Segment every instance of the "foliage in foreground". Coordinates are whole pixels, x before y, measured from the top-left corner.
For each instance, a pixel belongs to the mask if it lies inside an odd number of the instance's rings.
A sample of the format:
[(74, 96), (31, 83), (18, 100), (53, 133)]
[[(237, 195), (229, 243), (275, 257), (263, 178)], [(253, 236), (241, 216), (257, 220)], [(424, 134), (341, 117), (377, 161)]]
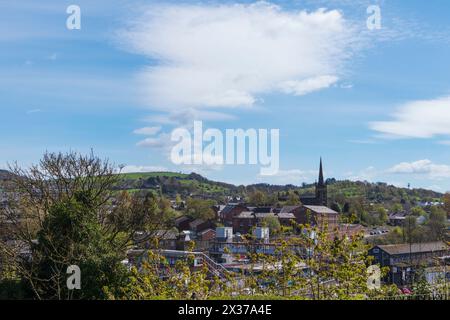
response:
[(240, 274), (227, 273), (222, 277), (212, 274), (205, 264), (199, 270), (193, 271), (191, 267), (195, 258), (193, 253), (171, 265), (165, 257), (157, 250), (150, 250), (138, 267), (132, 269), (131, 281), (123, 287), (118, 295), (109, 292), (109, 299), (131, 299), (135, 300), (162, 299), (253, 299), (335, 300), (350, 299), (354, 300), (382, 298), (397, 294), (396, 286), (383, 286), (377, 290), (369, 290), (368, 285), (369, 275), (366, 268), (370, 265), (370, 258), (360, 236), (331, 239), (326, 233), (307, 225), (297, 227), (302, 229), (301, 236), (280, 242), (275, 254), (271, 255), (255, 252), (250, 254), (249, 270)]

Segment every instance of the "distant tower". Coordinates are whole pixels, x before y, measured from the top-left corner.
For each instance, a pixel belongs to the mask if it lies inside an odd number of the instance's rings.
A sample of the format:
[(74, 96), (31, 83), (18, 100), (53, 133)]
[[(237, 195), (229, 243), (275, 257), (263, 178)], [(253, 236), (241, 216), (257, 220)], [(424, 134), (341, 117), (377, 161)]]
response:
[(318, 183), (316, 183), (315, 193), (316, 195), (316, 199), (317, 205), (320, 205), (327, 206), (327, 186), (324, 180), (323, 173), (322, 158), (320, 158), (320, 163), (319, 176)]

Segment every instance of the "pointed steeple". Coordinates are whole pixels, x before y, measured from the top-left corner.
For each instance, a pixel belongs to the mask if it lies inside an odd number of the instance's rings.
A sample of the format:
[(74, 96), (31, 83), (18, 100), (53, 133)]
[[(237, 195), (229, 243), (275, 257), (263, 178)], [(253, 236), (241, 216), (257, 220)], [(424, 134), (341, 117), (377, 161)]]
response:
[(318, 205), (327, 206), (327, 186), (324, 179), (323, 170), (322, 158), (320, 158), (320, 162), (319, 175), (318, 183), (316, 185), (316, 204)]
[(323, 186), (324, 184), (323, 170), (322, 163), (322, 158), (320, 158), (320, 162), (319, 177), (318, 184), (319, 186)]

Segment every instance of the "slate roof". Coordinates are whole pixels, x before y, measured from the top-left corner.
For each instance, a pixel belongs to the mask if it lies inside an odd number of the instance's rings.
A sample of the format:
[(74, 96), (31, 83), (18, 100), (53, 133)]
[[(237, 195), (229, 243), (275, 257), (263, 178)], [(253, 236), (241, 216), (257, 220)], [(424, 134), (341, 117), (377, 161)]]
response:
[(173, 230), (157, 230), (155, 236), (158, 238), (165, 240), (176, 240), (178, 237), (178, 233)]
[(421, 253), (448, 250), (448, 246), (444, 242), (440, 241), (438, 242), (420, 243), (416, 243), (412, 244), (410, 249), (410, 244), (385, 245), (379, 245), (378, 247), (384, 251), (391, 255), (407, 254), (412, 253)]
[(185, 216), (179, 216), (181, 217), (177, 217), (175, 220), (175, 224), (179, 224), (186, 221), (191, 220), (189, 217)]
[(296, 205), (298, 206), (283, 206), (280, 212), (281, 213), (291, 213), (301, 207), (302, 206)]
[(241, 205), (237, 203), (232, 203), (234, 204), (227, 204), (220, 212), (221, 215), (225, 215), (226, 214), (232, 210), (236, 207)]
[(252, 211), (256, 213), (271, 213), (273, 211), (272, 207), (257, 207), (252, 210)]
[(189, 223), (189, 227), (192, 229), (195, 229), (202, 224), (206, 222), (205, 220), (201, 219), (198, 218), (193, 221)]

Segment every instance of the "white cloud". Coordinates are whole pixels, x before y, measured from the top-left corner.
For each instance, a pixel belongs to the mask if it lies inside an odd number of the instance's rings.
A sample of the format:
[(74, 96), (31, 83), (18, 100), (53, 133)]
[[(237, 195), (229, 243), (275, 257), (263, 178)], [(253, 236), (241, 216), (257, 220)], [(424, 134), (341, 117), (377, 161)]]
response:
[(345, 84), (341, 84), (340, 87), (340, 88), (345, 89), (351, 89), (353, 88), (353, 84), (347, 83), (343, 83)]
[(450, 140), (441, 140), (443, 141), (439, 141), (436, 143), (443, 145), (450, 146)]
[(423, 159), (425, 160), (421, 160), (413, 162), (403, 162), (396, 165), (389, 169), (387, 173), (402, 174), (409, 174), (426, 175), (428, 178), (433, 179), (450, 178), (450, 166), (441, 164), (436, 164), (431, 161), (427, 159)]
[(149, 135), (149, 136), (157, 134), (161, 129), (161, 126), (155, 126), (153, 127), (145, 127), (138, 129), (134, 130), (133, 133), (143, 135)]
[(136, 146), (142, 147), (155, 148), (159, 148), (163, 149), (167, 151), (173, 144), (173, 143), (170, 138), (170, 134), (166, 133), (162, 133), (155, 137), (153, 137), (147, 138), (138, 142)]
[(312, 12), (301, 11), (297, 12), (284, 11), (279, 7), (266, 2), (258, 2), (250, 5), (241, 4), (225, 5), (163, 5), (149, 7), (141, 17), (129, 23), (128, 28), (119, 33), (120, 40), (127, 49), (141, 54), (157, 61), (157, 64), (144, 68), (138, 77), (146, 103), (153, 108), (170, 112), (184, 108), (233, 108), (253, 105), (263, 94), (277, 92), (300, 95), (328, 87), (337, 81), (346, 60), (350, 57), (357, 35), (354, 29), (339, 11), (322, 9)]
[(159, 166), (143, 166), (131, 165), (127, 165), (120, 171), (123, 173), (130, 173), (149, 172), (164, 172), (169, 170), (165, 167)]
[(32, 110), (28, 110), (26, 113), (30, 115), (31, 114), (40, 113), (43, 111), (40, 109), (30, 109)]
[(300, 81), (287, 81), (281, 84), (282, 91), (289, 94), (293, 94), (298, 96), (305, 95), (312, 92), (322, 89), (327, 88), (338, 81), (338, 77), (334, 76), (327, 75), (323, 76), (319, 76)]
[(191, 108), (180, 111), (173, 111), (167, 114), (158, 114), (147, 117), (144, 120), (148, 122), (157, 123), (168, 125), (173, 125), (189, 127), (193, 125), (193, 120), (212, 121), (234, 120), (236, 118), (234, 116), (222, 112), (202, 110), (198, 110)]
[(430, 138), (441, 135), (450, 135), (450, 97), (437, 98), (439, 99), (416, 101), (407, 103), (399, 107), (396, 112), (392, 115), (394, 119), (389, 121), (374, 122), (370, 124), (370, 128), (383, 134), (388, 137), (413, 138)]
[(275, 174), (270, 176), (258, 174), (256, 179), (261, 182), (279, 185), (291, 184), (295, 185), (299, 185), (303, 182), (307, 181), (311, 181), (312, 179), (317, 178), (317, 170), (311, 170), (305, 171), (297, 169), (281, 170), (281, 169)]

